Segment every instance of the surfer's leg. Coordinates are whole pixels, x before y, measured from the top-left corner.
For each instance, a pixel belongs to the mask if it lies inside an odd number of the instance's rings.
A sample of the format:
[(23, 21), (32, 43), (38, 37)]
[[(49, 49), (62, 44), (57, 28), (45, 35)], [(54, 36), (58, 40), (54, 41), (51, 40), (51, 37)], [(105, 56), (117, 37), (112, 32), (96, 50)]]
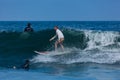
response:
[(60, 45), (62, 49), (62, 51), (64, 51), (64, 47), (61, 42)]
[(55, 44), (55, 52), (57, 49), (58, 41), (56, 41)]
[(62, 43), (63, 43), (64, 39), (62, 37), (59, 42), (60, 45), (62, 49), (62, 51), (64, 51), (64, 47)]

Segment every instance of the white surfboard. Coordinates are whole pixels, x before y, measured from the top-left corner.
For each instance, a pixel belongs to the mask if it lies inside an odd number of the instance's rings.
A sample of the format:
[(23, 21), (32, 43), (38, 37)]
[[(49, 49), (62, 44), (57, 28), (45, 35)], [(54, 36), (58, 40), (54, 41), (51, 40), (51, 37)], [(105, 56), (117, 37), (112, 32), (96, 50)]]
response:
[(44, 52), (34, 51), (36, 53), (41, 55), (45, 55), (49, 53), (48, 52)]
[(36, 53), (40, 55), (51, 56), (60, 55), (67, 54), (71, 51), (58, 52), (54, 51), (46, 51), (42, 52), (38, 51), (33, 51)]

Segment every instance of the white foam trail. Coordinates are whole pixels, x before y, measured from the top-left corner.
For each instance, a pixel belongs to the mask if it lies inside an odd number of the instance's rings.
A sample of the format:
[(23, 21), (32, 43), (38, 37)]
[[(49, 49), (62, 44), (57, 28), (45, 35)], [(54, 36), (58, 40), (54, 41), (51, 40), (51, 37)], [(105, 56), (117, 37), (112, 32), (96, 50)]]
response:
[[(56, 59), (53, 57), (51, 56), (60, 55), (73, 51), (72, 50), (71, 48), (65, 48), (65, 51), (63, 53), (58, 51), (58, 52), (53, 51), (49, 51), (49, 53), (45, 55), (37, 55), (33, 57), (34, 58), (30, 60), (34, 63), (43, 62), (45, 63), (50, 62), (56, 62)], [(74, 47), (74, 49), (75, 49), (75, 48)], [(59, 50), (59, 49), (58, 48), (58, 50)]]
[(31, 61), (34, 63), (43, 62), (45, 63), (50, 62), (55, 62), (54, 58), (53, 58), (49, 56), (39, 55), (35, 56)]
[[(94, 50), (92, 51), (93, 50), (85, 51), (83, 50), (82, 52), (81, 50), (74, 48), (69, 49), (71, 50), (72, 56), (70, 53), (68, 57), (64, 57), (64, 56), (60, 59), (61, 60), (57, 59), (61, 57), (59, 55), (57, 58), (53, 56), (46, 56), (38, 55), (34, 57), (31, 61), (34, 63), (45, 62), (43, 63), (54, 62), (65, 64), (81, 63), (85, 63), (89, 62), (96, 63), (104, 64), (102, 63), (106, 64), (104, 63), (109, 64), (113, 64), (120, 61), (120, 50), (114, 50), (108, 51), (110, 50), (95, 51)], [(77, 56), (76, 55), (76, 53), (78, 53)], [(76, 57), (74, 57), (75, 55)]]
[(82, 57), (80, 57), (75, 59), (72, 59), (66, 62), (66, 64), (80, 63), (84, 63), (83, 62), (85, 63), (90, 62), (104, 64), (102, 63), (113, 64), (119, 61), (120, 61), (120, 53), (112, 52), (111, 53), (105, 52), (96, 53), (94, 54), (95, 53), (84, 52), (81, 54), (78, 55)]

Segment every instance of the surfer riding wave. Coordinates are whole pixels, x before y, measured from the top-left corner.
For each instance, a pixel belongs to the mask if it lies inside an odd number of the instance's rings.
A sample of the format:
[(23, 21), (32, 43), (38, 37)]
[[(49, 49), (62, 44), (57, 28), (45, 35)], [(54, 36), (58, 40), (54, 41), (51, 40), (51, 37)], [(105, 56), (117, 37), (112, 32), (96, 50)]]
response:
[(57, 51), (58, 43), (61, 47), (63, 52), (64, 50), (63, 42), (64, 40), (64, 36), (62, 32), (62, 30), (61, 32), (57, 26), (55, 26), (54, 29), (56, 31), (56, 35), (52, 37), (49, 41), (51, 41), (55, 39), (57, 36), (58, 38), (58, 39), (55, 43), (55, 51)]

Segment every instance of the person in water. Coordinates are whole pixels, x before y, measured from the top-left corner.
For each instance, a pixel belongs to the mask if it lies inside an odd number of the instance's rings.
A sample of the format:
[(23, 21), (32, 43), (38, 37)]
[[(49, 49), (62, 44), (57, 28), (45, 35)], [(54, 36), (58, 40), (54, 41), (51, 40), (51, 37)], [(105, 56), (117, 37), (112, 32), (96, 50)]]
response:
[(14, 66), (13, 65), (13, 69), (23, 69), (28, 71), (29, 69), (30, 61), (27, 59), (24, 64), (18, 67)]
[(56, 25), (54, 28), (55, 32), (56, 30), (56, 35), (52, 37), (49, 41), (51, 41), (55, 39), (57, 36), (58, 38), (58, 39), (55, 43), (55, 52), (57, 49), (58, 43), (60, 45), (63, 51), (64, 51), (64, 47), (62, 43), (63, 43), (64, 39), (64, 35), (63, 34)]
[(29, 60), (26, 60), (24, 64), (22, 66), (23, 69), (28, 70), (29, 70), (29, 66), (30, 62)]
[(33, 28), (32, 28), (30, 23), (28, 23), (26, 29), (25, 27), (24, 32), (33, 32), (34, 31)]

